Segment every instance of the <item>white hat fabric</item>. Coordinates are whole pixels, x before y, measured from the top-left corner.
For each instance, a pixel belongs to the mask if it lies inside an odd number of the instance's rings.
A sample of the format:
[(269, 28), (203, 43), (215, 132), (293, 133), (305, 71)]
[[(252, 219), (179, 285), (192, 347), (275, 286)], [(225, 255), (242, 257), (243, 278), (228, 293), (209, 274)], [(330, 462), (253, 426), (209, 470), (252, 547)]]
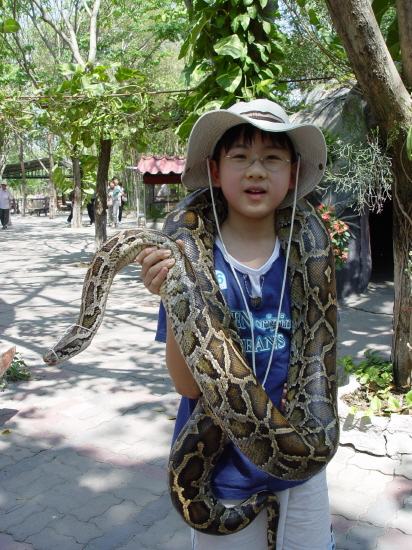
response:
[[(225, 110), (212, 110), (202, 115), (194, 125), (189, 138), (185, 167), (182, 177), (182, 181), (186, 188), (193, 190), (209, 187), (209, 182), (206, 163), (208, 162), (207, 157), (212, 158), (216, 144), (225, 132), (231, 127), (245, 123), (249, 123), (264, 131), (271, 132), (286, 132), (294, 145), (295, 152), (301, 156), (297, 195), (297, 199), (302, 198), (314, 189), (321, 180), (325, 170), (327, 158), (327, 151), (324, 136), (318, 127), (309, 123), (290, 123), (287, 114), (278, 104), (266, 99), (259, 99), (248, 102), (240, 102)], [(290, 190), (278, 209), (293, 205), (294, 190)]]

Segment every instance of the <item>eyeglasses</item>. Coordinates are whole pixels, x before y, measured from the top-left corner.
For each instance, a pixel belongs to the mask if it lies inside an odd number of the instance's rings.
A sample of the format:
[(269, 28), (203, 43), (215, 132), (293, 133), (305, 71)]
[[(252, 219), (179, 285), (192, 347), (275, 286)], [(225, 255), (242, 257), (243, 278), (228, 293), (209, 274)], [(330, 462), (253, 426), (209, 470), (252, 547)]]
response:
[(250, 158), (245, 154), (241, 153), (237, 153), (232, 155), (225, 155), (220, 158), (228, 158), (232, 165), (241, 170), (245, 169), (252, 165), (257, 159), (260, 160), (263, 165), (268, 171), (272, 172), (276, 172), (281, 170), (285, 167), (288, 162), (291, 164), (292, 160), (286, 159), (283, 155), (279, 154), (275, 154), (271, 153), (261, 157), (257, 156)]

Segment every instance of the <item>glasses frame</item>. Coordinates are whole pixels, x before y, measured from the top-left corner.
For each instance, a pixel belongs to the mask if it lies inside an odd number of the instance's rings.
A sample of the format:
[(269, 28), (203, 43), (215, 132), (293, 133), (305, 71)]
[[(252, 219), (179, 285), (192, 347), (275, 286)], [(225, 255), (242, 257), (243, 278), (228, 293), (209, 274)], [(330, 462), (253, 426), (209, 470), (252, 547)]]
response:
[(248, 168), (253, 165), (256, 160), (260, 160), (261, 164), (269, 171), (273, 173), (279, 172), (286, 166), (288, 162), (293, 164), (293, 160), (287, 159), (281, 153), (276, 154), (284, 159), (284, 163), (281, 167), (276, 169), (272, 169), (268, 167), (266, 161), (267, 157), (273, 153), (269, 153), (268, 155), (261, 156), (256, 156), (252, 158), (247, 166), (243, 167), (239, 167), (237, 162), (231, 160), (234, 155), (224, 155), (218, 158), (228, 158), (233, 166), (240, 170), (244, 170)]

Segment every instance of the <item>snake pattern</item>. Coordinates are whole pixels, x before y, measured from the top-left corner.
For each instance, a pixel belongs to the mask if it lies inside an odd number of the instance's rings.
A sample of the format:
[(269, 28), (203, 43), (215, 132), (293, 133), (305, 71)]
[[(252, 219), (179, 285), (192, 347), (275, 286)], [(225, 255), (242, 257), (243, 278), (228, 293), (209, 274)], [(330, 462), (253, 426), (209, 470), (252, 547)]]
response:
[[(163, 232), (148, 230), (124, 230), (111, 237), (94, 256), (86, 276), (78, 321), (44, 357), (46, 364), (56, 365), (83, 351), (91, 342), (102, 321), (108, 294), (114, 275), (122, 268), (132, 262), (140, 250), (150, 245), (171, 249), (175, 261), (160, 291), (177, 343), (202, 392), (196, 409), (178, 437), (170, 454), (168, 479), (172, 502), (179, 513), (191, 527), (209, 534), (222, 535), (236, 532), (247, 526), (265, 506), (269, 509), (268, 546), (275, 550), (279, 505), (276, 496), (268, 491), (261, 491), (235, 508), (225, 508), (213, 495), (210, 485), (213, 468), (229, 438), (251, 462), (269, 474), (285, 480), (303, 480), (313, 476), (325, 467), (337, 449), (339, 433), (336, 397), (336, 337), (337, 315), (332, 246), (326, 228), (313, 208), (304, 199), (298, 202), (293, 224), (292, 241), (288, 266), (291, 298), (292, 336), (286, 409), (283, 415), (274, 407), (245, 360), (239, 333), (215, 278), (213, 262), (213, 245), (216, 231), (209, 190), (200, 190), (186, 197), (169, 216)], [(291, 208), (277, 212), (275, 229), (284, 248), (287, 242), (291, 226)], [(219, 224), (224, 220), (226, 213), (224, 198), (216, 190)], [(183, 253), (175, 241), (181, 238), (185, 245)]]

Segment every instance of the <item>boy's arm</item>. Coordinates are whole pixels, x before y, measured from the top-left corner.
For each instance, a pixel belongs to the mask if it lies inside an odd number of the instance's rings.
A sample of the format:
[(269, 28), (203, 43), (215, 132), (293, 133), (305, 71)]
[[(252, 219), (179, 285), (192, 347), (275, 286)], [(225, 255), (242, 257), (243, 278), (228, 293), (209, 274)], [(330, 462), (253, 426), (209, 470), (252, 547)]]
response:
[[(169, 319), (167, 318), (166, 359), (166, 364), (173, 382), (176, 390), (180, 395), (191, 398), (198, 398), (200, 394), (200, 390), (181, 353), (171, 329)], [(140, 252), (136, 259), (142, 266), (141, 275), (144, 285), (152, 294), (159, 294), (159, 289), (167, 274), (168, 268), (173, 265), (175, 260), (169, 257), (171, 251), (158, 249), (155, 247), (148, 247)], [(178, 241), (178, 244), (182, 247), (183, 243)]]
[(169, 319), (167, 317), (166, 360), (166, 364), (176, 390), (181, 395), (190, 398), (195, 399), (200, 396), (200, 389), (179, 349), (175, 338), (171, 328)]

